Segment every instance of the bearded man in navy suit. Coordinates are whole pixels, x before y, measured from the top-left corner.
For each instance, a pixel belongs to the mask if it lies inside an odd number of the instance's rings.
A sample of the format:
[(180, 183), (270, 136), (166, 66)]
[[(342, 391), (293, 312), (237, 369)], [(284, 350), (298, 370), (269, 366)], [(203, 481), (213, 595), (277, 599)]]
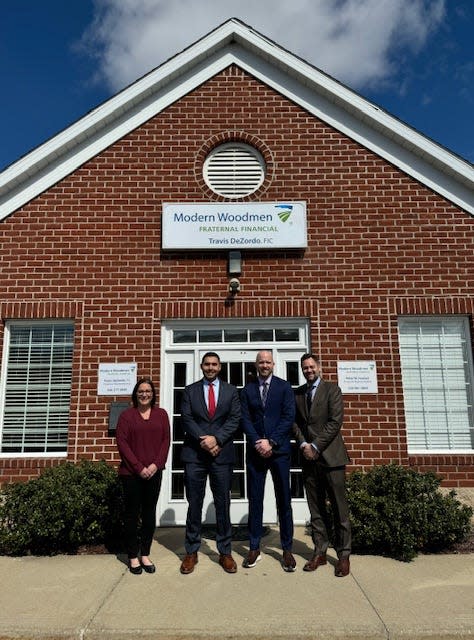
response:
[(242, 428), (247, 437), (247, 466), (249, 509), (249, 552), (243, 564), (247, 568), (254, 567), (261, 558), (260, 545), (263, 528), (263, 506), (265, 481), (268, 470), (272, 474), (279, 520), (281, 545), (283, 552), (282, 566), (285, 571), (290, 572), (295, 571), (296, 563), (291, 551), (293, 540), (293, 519), (291, 503), (290, 476), (290, 457), (291, 447), (290, 438), (295, 417), (295, 403), (293, 390), (288, 382), (273, 375), (274, 363), (271, 351), (259, 351), (256, 359), (257, 379), (247, 384), (241, 392)]
[(219, 554), (219, 563), (227, 573), (236, 573), (237, 566), (231, 554), (232, 530), (230, 516), (230, 498), (234, 456), (233, 437), (239, 426), (240, 416), (240, 403), (236, 387), (218, 379), (221, 368), (220, 358), (216, 352), (207, 352), (200, 363), (204, 378), (184, 388), (181, 406), (182, 423), (185, 434), (181, 459), (184, 463), (186, 496), (188, 501), (185, 541), (186, 554), (182, 562), (180, 570), (185, 575), (191, 573), (198, 561), (198, 551), (201, 543), (202, 511), (206, 484), (208, 476), (214, 500), (216, 515), (216, 541)]

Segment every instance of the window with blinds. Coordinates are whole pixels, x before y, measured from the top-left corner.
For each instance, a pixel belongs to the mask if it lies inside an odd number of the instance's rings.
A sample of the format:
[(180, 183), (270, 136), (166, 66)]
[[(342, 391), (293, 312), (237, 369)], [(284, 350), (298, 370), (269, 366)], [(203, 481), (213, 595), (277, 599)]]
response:
[(6, 324), (4, 354), (4, 365), (2, 373), (1, 402), (1, 453), (10, 455), (25, 454), (65, 454), (67, 450), (68, 427), (70, 407), (74, 327), (72, 322), (53, 321), (17, 322), (11, 321)]
[(474, 450), (473, 385), (473, 370), (471, 344), (468, 319), (460, 316), (452, 317), (412, 317), (399, 319), (399, 334), (404, 398), (409, 452), (444, 452), (448, 451), (465, 452)]

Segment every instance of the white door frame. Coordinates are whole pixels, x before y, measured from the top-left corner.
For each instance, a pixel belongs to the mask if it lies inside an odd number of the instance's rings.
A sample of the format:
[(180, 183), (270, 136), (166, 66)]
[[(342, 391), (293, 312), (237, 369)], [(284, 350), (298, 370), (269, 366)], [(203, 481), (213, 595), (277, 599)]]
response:
[[(181, 388), (175, 389), (175, 366), (177, 362), (185, 386), (201, 378), (200, 361), (203, 354), (207, 351), (216, 351), (220, 356), (223, 363), (254, 360), (259, 348), (268, 348), (273, 350), (275, 363), (275, 374), (283, 378), (287, 377), (287, 363), (291, 362), (293, 377), (295, 376), (295, 364), (307, 349), (309, 323), (304, 319), (285, 320), (279, 319), (252, 320), (244, 319), (239, 321), (233, 320), (207, 320), (163, 321), (162, 334), (162, 358), (160, 396), (160, 405), (168, 411), (172, 425), (179, 422), (179, 416), (173, 415), (174, 400)], [(239, 329), (246, 330), (250, 327), (261, 328), (272, 328), (298, 327), (300, 336), (297, 344), (285, 342), (278, 343), (270, 342), (262, 346), (250, 343), (217, 342), (204, 344), (197, 339), (195, 343), (173, 343), (173, 330), (197, 330), (202, 326), (207, 329), (211, 327)], [(172, 452), (170, 452), (165, 471), (157, 509), (157, 522), (164, 526), (185, 524), (187, 508), (187, 502), (182, 491), (183, 471), (176, 462), (177, 469), (172, 468)], [(270, 524), (278, 520), (271, 475), (267, 474), (264, 504), (264, 522)], [(248, 515), (248, 503), (246, 499), (233, 498), (231, 502), (231, 517), (233, 524), (247, 523)], [(294, 522), (304, 524), (308, 518), (307, 500), (303, 497), (292, 499)], [(212, 523), (215, 517), (212, 502), (212, 494), (207, 486), (202, 519), (207, 523)], [(303, 379), (298, 365), (297, 381), (292, 381), (298, 385)], [(300, 470), (294, 467), (291, 474), (300, 475)], [(179, 440), (174, 445), (178, 457)]]

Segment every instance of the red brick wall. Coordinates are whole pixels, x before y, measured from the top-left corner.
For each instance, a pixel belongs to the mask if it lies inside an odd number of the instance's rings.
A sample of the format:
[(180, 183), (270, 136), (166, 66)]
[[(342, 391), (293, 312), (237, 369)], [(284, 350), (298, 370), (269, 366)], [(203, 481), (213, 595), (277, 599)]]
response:
[[(344, 434), (351, 451), (354, 468), (394, 462), (440, 472), (448, 485), (474, 486), (474, 456), (407, 456), (397, 337), (397, 316), (402, 313), (468, 313), (472, 329), (474, 274), (474, 218), (404, 173), (233, 66), (116, 143), (0, 223), (0, 300), (2, 320), (19, 317), (73, 317), (76, 323), (72, 405), (68, 459), (116, 459), (114, 440), (106, 436), (110, 398), (97, 397), (97, 369), (100, 361), (137, 361), (140, 374), (150, 374), (160, 385), (160, 319), (182, 317), (311, 317), (312, 350), (320, 352), (326, 377), (335, 380), (337, 359), (376, 359), (380, 394), (373, 396), (347, 396)], [(253, 200), (303, 200), (307, 201), (309, 249), (297, 252), (243, 252), (242, 290), (232, 306), (226, 305), (228, 279), (226, 251), (195, 254), (161, 253), (161, 202), (217, 200), (206, 187), (200, 172), (204, 156), (217, 142), (235, 139), (257, 145), (267, 161), (268, 176)], [(55, 460), (0, 459), (2, 480), (32, 477)]]

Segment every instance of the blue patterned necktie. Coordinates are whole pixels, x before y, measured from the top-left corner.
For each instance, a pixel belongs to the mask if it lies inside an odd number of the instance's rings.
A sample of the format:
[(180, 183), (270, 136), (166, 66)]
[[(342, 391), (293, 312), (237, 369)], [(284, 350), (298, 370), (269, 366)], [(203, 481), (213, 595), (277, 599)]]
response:
[(262, 405), (265, 406), (268, 392), (268, 383), (266, 382), (264, 382), (262, 386), (262, 391), (261, 395)]

